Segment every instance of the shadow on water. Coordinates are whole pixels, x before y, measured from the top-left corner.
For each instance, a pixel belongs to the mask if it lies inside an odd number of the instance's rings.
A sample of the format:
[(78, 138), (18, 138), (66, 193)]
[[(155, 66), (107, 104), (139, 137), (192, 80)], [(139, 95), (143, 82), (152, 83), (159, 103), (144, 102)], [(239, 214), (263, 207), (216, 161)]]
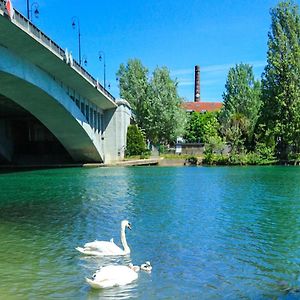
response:
[(1, 166), (0, 164), (0, 175), (3, 174), (15, 173), (24, 172), (29, 172), (41, 170), (61, 169), (68, 168), (78, 168), (83, 167), (84, 164), (62, 165), (64, 164), (60, 165), (52, 165), (32, 166)]

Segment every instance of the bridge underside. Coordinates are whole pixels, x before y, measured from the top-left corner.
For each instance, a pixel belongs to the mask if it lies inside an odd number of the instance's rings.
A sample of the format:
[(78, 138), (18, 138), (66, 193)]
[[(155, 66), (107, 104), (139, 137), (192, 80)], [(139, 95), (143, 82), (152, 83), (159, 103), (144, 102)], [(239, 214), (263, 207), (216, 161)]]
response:
[(57, 164), (74, 163), (73, 159), (53, 134), (38, 120), (34, 116), (17, 104), (6, 97), (0, 94), (0, 138), (1, 142), (0, 147), (0, 165), (12, 164), (16, 165), (25, 164)]
[(126, 134), (130, 119), (130, 108), (126, 101), (117, 101), (106, 91), (100, 88), (98, 82), (80, 66), (68, 56), (66, 52), (29, 22), (23, 16), (16, 12), (13, 19), (8, 18), (6, 12), (0, 7), (0, 147), (0, 164), (36, 164), (79, 163), (108, 163), (122, 159), (126, 145)]

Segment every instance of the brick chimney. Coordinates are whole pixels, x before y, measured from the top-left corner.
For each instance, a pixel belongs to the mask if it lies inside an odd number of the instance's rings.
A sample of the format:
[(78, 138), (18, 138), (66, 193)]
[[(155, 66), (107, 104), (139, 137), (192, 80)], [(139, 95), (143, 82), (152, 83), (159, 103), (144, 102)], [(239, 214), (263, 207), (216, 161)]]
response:
[(194, 98), (194, 102), (199, 102), (200, 100), (200, 67), (201, 66), (197, 65), (195, 67), (195, 85)]

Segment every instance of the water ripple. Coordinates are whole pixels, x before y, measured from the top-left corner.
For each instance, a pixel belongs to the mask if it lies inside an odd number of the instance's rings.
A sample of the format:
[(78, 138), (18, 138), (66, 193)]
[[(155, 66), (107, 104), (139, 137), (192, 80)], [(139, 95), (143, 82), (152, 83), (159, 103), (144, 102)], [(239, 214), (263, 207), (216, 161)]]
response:
[[(129, 168), (62, 169), (0, 174), (0, 188), (6, 192), (0, 194), (0, 294), (3, 299), (224, 299), (300, 299), (300, 189), (298, 185), (300, 174), (300, 168), (269, 167), (217, 168), (142, 168)], [(151, 274), (140, 272), (138, 280), (128, 286), (103, 290), (93, 290), (85, 282), (85, 277), (90, 277), (96, 269), (109, 264), (140, 264), (149, 259), (154, 267)], [(94, 239), (108, 240), (113, 237), (116, 243), (120, 245), (120, 220), (127, 218), (133, 223), (133, 230), (127, 233), (128, 242), (132, 250), (131, 257), (115, 258), (83, 257), (74, 248)]]

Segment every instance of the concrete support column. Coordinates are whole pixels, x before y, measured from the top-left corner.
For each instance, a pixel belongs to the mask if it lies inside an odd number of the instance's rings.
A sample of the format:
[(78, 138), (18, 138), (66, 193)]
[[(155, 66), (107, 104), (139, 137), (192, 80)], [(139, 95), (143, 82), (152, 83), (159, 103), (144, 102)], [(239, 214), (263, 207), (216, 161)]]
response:
[(104, 112), (104, 132), (103, 136), (104, 138), (103, 142), (105, 155), (104, 162), (109, 163), (121, 160), (124, 158), (125, 150), (126, 146), (127, 132), (128, 127), (130, 123), (131, 113), (131, 109), (129, 103), (125, 100), (121, 99), (116, 101), (116, 103), (118, 106), (117, 108), (112, 110), (108, 110)]

